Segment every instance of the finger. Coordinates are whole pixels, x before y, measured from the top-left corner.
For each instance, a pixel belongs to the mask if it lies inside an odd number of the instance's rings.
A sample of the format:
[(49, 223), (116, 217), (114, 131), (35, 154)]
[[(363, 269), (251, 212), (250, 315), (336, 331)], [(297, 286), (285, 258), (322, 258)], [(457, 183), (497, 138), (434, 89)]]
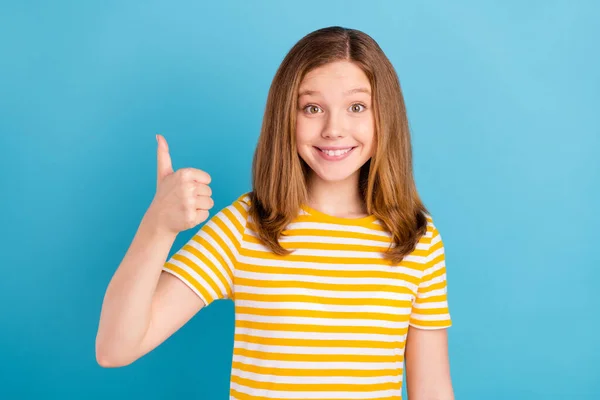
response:
[(207, 219), (209, 215), (209, 211), (207, 210), (198, 210), (196, 213), (196, 218), (194, 222), (196, 226), (197, 225), (201, 223)]
[(184, 181), (194, 181), (203, 184), (208, 185), (211, 181), (210, 175), (206, 172), (199, 169), (193, 168), (182, 168), (177, 171), (181, 176)]
[(199, 210), (210, 210), (214, 206), (214, 202), (212, 198), (208, 196), (197, 196), (196, 199), (196, 209)]
[(158, 134), (156, 135), (157, 141), (157, 184), (161, 182), (165, 177), (173, 173), (172, 161), (170, 156), (169, 151), (168, 145), (165, 138), (162, 135)]
[(212, 196), (212, 192), (211, 187), (207, 185), (194, 182), (193, 185), (193, 192), (195, 196), (208, 196), (208, 197)]

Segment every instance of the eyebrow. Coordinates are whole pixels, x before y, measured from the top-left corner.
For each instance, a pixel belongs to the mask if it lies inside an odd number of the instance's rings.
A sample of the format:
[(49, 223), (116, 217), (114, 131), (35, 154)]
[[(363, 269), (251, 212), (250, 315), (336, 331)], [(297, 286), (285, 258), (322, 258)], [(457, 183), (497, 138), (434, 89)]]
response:
[[(344, 93), (345, 96), (357, 93), (365, 93), (369, 95), (371, 95), (371, 93), (369, 89), (364, 87), (358, 87), (360, 88), (355, 88), (345, 92)], [(300, 97), (306, 95), (311, 95), (322, 94), (318, 91), (314, 90), (303, 90), (299, 93), (298, 97)]]

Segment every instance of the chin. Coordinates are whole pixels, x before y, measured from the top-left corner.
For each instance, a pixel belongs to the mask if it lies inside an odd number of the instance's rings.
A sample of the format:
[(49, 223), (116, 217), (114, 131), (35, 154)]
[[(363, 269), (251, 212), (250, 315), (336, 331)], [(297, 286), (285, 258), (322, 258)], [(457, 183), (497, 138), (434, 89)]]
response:
[(330, 183), (341, 182), (352, 179), (359, 174), (359, 170), (352, 172), (348, 173), (348, 172), (344, 173), (340, 172), (341, 173), (323, 173), (325, 172), (314, 173), (314, 177), (322, 181)]

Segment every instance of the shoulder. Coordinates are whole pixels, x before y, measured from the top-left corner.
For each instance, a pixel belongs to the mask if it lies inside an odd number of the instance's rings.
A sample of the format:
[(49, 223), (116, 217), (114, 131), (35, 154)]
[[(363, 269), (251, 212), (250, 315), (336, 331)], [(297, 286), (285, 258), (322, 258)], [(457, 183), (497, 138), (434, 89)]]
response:
[(250, 194), (251, 193), (247, 192), (240, 195), (232, 201), (225, 207), (221, 209), (220, 213), (231, 214), (231, 213), (236, 214), (237, 218), (243, 220), (247, 219), (248, 214), (248, 210), (250, 206)]
[(237, 226), (240, 231), (246, 224), (248, 218), (249, 200), (249, 193), (243, 193), (223, 207), (219, 209), (217, 213), (212, 218), (215, 222), (220, 221), (226, 224), (230, 224), (231, 223)]
[(427, 222), (426, 232), (422, 240), (423, 240), (422, 245), (425, 250), (425, 253), (429, 260), (436, 259), (441, 255), (443, 256), (444, 252), (444, 244), (442, 240), (442, 237), (434, 220), (430, 213), (425, 215)]
[(231, 204), (234, 206), (236, 205), (242, 207), (247, 210), (250, 206), (251, 202), (251, 192), (246, 192), (238, 196), (237, 199)]
[(436, 240), (440, 234), (437, 227), (431, 214), (427, 213), (423, 213), (426, 221), (426, 231), (422, 238), (423, 243), (430, 245), (432, 241)]
[(432, 253), (436, 252), (441, 247), (443, 247), (442, 239), (440, 233), (432, 215), (427, 213), (423, 213), (426, 223), (425, 232), (420, 238), (417, 245), (417, 250), (414, 254), (421, 256), (422, 263), (425, 263), (428, 257), (430, 257)]

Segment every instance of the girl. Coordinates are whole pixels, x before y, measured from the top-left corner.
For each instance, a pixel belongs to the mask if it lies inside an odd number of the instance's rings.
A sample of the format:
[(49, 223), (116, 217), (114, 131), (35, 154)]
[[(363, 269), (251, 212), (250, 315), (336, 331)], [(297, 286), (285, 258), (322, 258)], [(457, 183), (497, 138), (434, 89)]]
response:
[(98, 364), (107, 367), (126, 366), (155, 348), (187, 322), (197, 311), (219, 299), (235, 300), (235, 337), (230, 390), (230, 399), (401, 399), (405, 364), (409, 400), (454, 398), (449, 371), (446, 328), (452, 326), (448, 308), (444, 249), (440, 235), (418, 195), (413, 181), (410, 136), (402, 93), (395, 70), (376, 42), (362, 31), (329, 26), (306, 35), (290, 50), (276, 73), (269, 92), (263, 124), (253, 162), (252, 191), (242, 195), (211, 218), (187, 244), (166, 260), (177, 234), (206, 220), (213, 205), (209, 174), (194, 168), (173, 171), (166, 141), (158, 135), (158, 169), (157, 192), (128, 251), (110, 283), (103, 304), (96, 344)]

